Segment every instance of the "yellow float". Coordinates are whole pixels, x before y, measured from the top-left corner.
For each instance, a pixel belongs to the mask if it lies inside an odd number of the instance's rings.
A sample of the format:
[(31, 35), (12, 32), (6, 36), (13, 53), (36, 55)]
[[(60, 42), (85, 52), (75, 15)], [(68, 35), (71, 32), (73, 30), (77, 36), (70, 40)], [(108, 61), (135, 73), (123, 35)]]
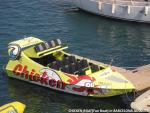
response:
[(25, 109), (25, 105), (19, 102), (11, 102), (13, 103), (9, 103), (4, 105), (0, 107), (0, 113), (23, 113)]

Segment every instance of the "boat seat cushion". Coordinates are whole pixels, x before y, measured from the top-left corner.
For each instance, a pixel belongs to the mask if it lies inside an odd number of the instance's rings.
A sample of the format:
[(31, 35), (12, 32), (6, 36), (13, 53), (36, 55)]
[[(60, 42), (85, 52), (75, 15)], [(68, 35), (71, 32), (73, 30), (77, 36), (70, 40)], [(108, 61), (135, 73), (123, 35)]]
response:
[(94, 64), (91, 65), (91, 70), (92, 72), (96, 72), (99, 71), (99, 66)]
[(62, 44), (60, 40), (61, 39), (53, 39), (55, 40), (51, 40), (46, 43), (51, 47), (55, 47), (58, 46)]
[[(89, 64), (87, 60), (85, 59), (80, 60), (75, 58), (75, 56), (67, 56), (65, 57), (61, 60), (57, 60), (52, 62), (48, 64), (49, 67), (53, 69), (60, 70), (63, 72), (72, 74), (85, 75), (85, 72), (89, 66)], [(94, 69), (96, 70), (95, 67)]]

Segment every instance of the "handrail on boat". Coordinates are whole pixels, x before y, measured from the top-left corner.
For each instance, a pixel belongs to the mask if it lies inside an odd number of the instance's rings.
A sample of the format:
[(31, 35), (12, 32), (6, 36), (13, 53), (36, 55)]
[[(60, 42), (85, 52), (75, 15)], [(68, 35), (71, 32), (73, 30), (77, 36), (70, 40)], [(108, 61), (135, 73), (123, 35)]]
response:
[(141, 6), (150, 6), (150, 1), (138, 0), (96, 0), (96, 1), (104, 3), (114, 4), (123, 5), (128, 5)]

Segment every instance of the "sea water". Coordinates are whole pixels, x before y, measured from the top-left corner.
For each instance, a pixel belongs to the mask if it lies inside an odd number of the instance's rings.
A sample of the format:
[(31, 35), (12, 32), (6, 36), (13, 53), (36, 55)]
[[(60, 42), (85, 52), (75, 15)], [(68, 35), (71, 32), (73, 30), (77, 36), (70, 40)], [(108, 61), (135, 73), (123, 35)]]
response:
[(81, 11), (73, 11), (71, 9), (76, 7), (64, 1), (58, 0), (5, 0), (0, 2), (0, 105), (6, 104), (6, 103), (14, 101), (19, 101), (27, 105), (26, 113), (57, 113), (68, 112), (75, 109), (80, 110), (84, 109), (88, 111), (90, 109), (100, 110), (101, 109), (127, 109), (130, 107), (123, 100), (121, 96), (119, 96), (108, 98), (88, 98), (66, 94), (24, 82), (17, 80), (8, 78), (3, 72), (3, 66), (8, 62), (7, 46), (9, 42), (29, 36), (34, 36), (40, 38), (44, 40), (49, 40), (59, 38), (65, 43), (69, 44), (69, 52), (83, 56), (92, 59), (106, 63), (122, 67), (135, 67), (143, 65), (150, 63), (150, 25), (128, 22), (113, 20), (98, 16), (94, 15)]

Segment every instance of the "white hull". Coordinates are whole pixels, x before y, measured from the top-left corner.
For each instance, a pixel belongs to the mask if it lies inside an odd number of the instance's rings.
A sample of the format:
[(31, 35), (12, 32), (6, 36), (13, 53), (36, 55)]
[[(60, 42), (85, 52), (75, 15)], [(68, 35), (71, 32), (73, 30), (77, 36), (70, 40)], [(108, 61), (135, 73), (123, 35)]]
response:
[(122, 0), (123, 1), (117, 0), (72, 0), (72, 3), (81, 9), (95, 14), (104, 16), (114, 18), (125, 20), (141, 22), (150, 23), (150, 4), (149, 6), (148, 2), (134, 2)]

